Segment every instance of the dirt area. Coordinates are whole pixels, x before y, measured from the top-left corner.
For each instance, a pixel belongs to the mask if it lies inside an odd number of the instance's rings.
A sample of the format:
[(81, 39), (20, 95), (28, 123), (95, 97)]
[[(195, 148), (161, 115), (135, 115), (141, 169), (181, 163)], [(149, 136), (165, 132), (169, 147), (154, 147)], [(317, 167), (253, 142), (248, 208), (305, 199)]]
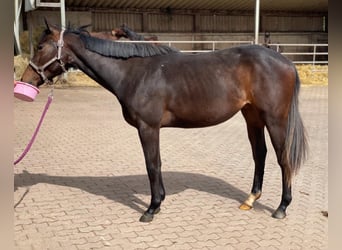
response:
[[(297, 65), (297, 67), (302, 84), (307, 85), (328, 85), (328, 65)], [(82, 72), (76, 71), (72, 71), (74, 72), (69, 72), (62, 77), (54, 79), (57, 86), (65, 87), (72, 86), (90, 86), (95, 87), (100, 85), (95, 82)], [(14, 59), (15, 76), (17, 80), (20, 78), (28, 64), (28, 57), (22, 56), (15, 56)]]

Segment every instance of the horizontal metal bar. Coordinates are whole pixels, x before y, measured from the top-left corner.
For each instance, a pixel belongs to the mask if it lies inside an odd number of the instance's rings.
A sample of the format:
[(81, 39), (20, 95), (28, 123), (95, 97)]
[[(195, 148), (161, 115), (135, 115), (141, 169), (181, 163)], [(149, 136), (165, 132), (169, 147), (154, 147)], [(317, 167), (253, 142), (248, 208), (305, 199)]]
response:
[(327, 44), (267, 44), (270, 46), (300, 46), (300, 47), (304, 46), (308, 46), (315, 47), (313, 46), (320, 47), (326, 47), (329, 45)]
[(294, 64), (328, 64), (328, 61), (293, 61)]
[(138, 40), (140, 41), (122, 40), (117, 40), (117, 42), (135, 43), (163, 43), (168, 44), (177, 43), (183, 43), (190, 44), (188, 43), (198, 44), (200, 43), (205, 44), (209, 43), (213, 44), (224, 43), (230, 44), (228, 43), (248, 44), (252, 44), (254, 42), (250, 41), (196, 41), (191, 41), (187, 40), (183, 41), (158, 41), (160, 40), (154, 41), (144, 41)]
[(58, 8), (62, 5), (59, 3), (52, 3), (42, 2), (44, 3), (40, 2), (37, 2), (36, 5), (36, 7), (54, 7)]
[(181, 52), (186, 53), (202, 53), (211, 52), (214, 50), (181, 50)]
[(281, 52), (281, 54), (286, 55), (328, 55), (328, 52)]

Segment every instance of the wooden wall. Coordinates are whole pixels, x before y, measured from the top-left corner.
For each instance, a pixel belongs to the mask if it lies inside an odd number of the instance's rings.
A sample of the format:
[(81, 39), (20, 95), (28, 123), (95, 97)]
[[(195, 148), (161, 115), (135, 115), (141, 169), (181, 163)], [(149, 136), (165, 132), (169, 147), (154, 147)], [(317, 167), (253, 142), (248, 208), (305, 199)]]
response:
[[(92, 24), (92, 31), (98, 31), (109, 30), (124, 23), (137, 32), (166, 32), (189, 32), (193, 33), (210, 32), (216, 33), (239, 32), (254, 32), (254, 13), (248, 12), (231, 12), (224, 11), (219, 12), (199, 11), (175, 11), (169, 12), (165, 10), (131, 10), (93, 10), (91, 11), (66, 11), (67, 20), (76, 25), (84, 25), (86, 23)], [(288, 13), (284, 12), (272, 13), (262, 12), (260, 18), (260, 31), (279, 32), (323, 32), (327, 31), (327, 22), (325, 22), (328, 13)], [(41, 21), (37, 20), (45, 16), (51, 19), (58, 19), (59, 11), (43, 10), (37, 10), (32, 12), (31, 18), (34, 25), (39, 25)]]
[[(113, 11), (92, 11), (92, 21), (94, 25), (94, 30), (98, 31), (109, 28), (108, 26), (116, 27), (124, 23), (130, 26), (135, 30), (141, 32), (232, 32), (254, 32), (254, 13), (244, 12), (236, 13), (220, 12), (222, 13), (201, 12), (181, 11), (170, 13), (159, 11), (133, 12), (125, 11), (127, 12), (111, 10)], [(260, 30), (274, 32), (321, 32), (325, 31), (324, 16), (327, 16), (327, 13), (288, 13), (280, 12), (278, 13), (261, 13), (260, 20)]]
[[(207, 11), (198, 12), (188, 11), (181, 11), (169, 13), (167, 10), (149, 10), (145, 11), (113, 10), (73, 11), (68, 10), (66, 13), (66, 20), (76, 27), (83, 25), (92, 24), (89, 31), (108, 31), (118, 27), (123, 24), (127, 25), (135, 31), (147, 36), (154, 35), (158, 36), (158, 40), (214, 40), (223, 41), (227, 40), (246, 41), (254, 41), (254, 13), (238, 13), (218, 12), (214, 13)], [(259, 42), (263, 44), (264, 38), (264, 32), (271, 32), (271, 43), (328, 43), (327, 23), (326, 20), (327, 13), (288, 13), (280, 12), (278, 13), (261, 13), (260, 24), (260, 35)], [(43, 10), (36, 10), (25, 15), (26, 23), (32, 26), (33, 31), (41, 29), (44, 25), (44, 16), (53, 24), (60, 24), (60, 16), (59, 11)], [(202, 49), (210, 49), (212, 45), (206, 44), (178, 44), (176, 47), (183, 50)], [(233, 46), (231, 45), (217, 45), (217, 49)]]

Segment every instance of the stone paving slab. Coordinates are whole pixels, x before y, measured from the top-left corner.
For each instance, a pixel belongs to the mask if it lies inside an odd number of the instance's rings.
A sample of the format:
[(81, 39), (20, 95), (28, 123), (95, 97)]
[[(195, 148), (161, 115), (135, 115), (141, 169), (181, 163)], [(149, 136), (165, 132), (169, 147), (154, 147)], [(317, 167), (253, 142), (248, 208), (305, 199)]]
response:
[[(302, 115), (307, 130), (310, 148), (309, 157), (297, 176), (293, 186), (293, 201), (287, 212), (288, 216), (282, 220), (271, 219), (271, 214), (280, 202), (281, 188), (280, 169), (276, 162), (274, 151), (267, 137), (268, 151), (265, 173), (263, 195), (251, 211), (242, 211), (237, 208), (247, 196), (251, 187), (254, 167), (243, 116), (238, 114), (225, 123), (210, 128), (192, 129), (166, 128), (161, 130), (161, 147), (162, 167), (167, 196), (160, 212), (151, 223), (140, 223), (138, 219), (149, 203), (150, 193), (142, 151), (136, 129), (128, 125), (123, 119), (120, 106), (115, 97), (102, 88), (62, 88), (54, 90), (54, 98), (35, 143), (24, 160), (15, 167), (14, 213), (15, 249), (78, 249), (271, 249), (328, 249), (328, 218), (322, 215), (322, 211), (328, 211), (328, 86), (302, 86), (300, 98)], [(18, 100), (14, 103), (15, 127), (14, 158), (18, 157), (30, 139), (46, 102), (49, 90), (43, 87), (35, 102), (29, 103)]]

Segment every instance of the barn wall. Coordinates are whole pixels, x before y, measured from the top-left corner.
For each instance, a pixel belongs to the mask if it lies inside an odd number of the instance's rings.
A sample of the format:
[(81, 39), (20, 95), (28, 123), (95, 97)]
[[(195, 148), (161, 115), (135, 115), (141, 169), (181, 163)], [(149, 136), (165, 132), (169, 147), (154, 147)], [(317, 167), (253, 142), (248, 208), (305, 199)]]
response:
[[(156, 10), (143, 12), (139, 11), (107, 10), (95, 10), (93, 11), (66, 11), (66, 19), (75, 27), (88, 24), (92, 24), (88, 31), (108, 31), (121, 25), (125, 24), (135, 31), (146, 36), (157, 35), (159, 40), (199, 40), (210, 41), (215, 40), (254, 41), (254, 14), (250, 13), (219, 13), (183, 11), (170, 14), (166, 12)], [(315, 43), (328, 43), (328, 35), (325, 24), (324, 17), (325, 13), (302, 14), (284, 13), (262, 13), (260, 20), (260, 44), (264, 41), (263, 35), (265, 31), (271, 32), (271, 43), (302, 43), (306, 44)], [(44, 17), (47, 17), (50, 23), (60, 24), (60, 15), (59, 11), (44, 10), (37, 10), (27, 14), (28, 23), (31, 23), (34, 30), (44, 27)], [(175, 47), (185, 50), (204, 49), (212, 49), (212, 44), (174, 44)], [(219, 44), (215, 49), (219, 49), (233, 46), (228, 44)]]
[[(254, 15), (238, 14), (231, 15), (200, 13), (193, 14), (185, 12), (181, 13), (169, 14), (161, 12), (149, 12), (145, 13), (101, 10), (103, 11), (66, 11), (66, 21), (76, 27), (81, 25), (92, 24), (89, 28), (90, 31), (108, 31), (123, 24), (128, 25), (132, 30), (145, 35), (157, 35), (160, 40), (202, 40), (246, 40), (250, 41), (254, 40)], [(304, 16), (299, 14), (287, 16), (283, 13), (277, 15), (265, 14), (261, 16), (260, 38), (260, 42), (263, 43), (263, 35), (265, 31), (271, 32), (271, 39), (272, 43), (312, 43), (327, 42), (327, 33), (325, 31), (323, 18), (324, 14), (315, 14)], [(31, 23), (33, 29), (38, 29), (44, 27), (44, 17), (46, 17), (51, 24), (60, 24), (60, 16), (59, 11), (43, 10), (36, 10), (27, 15), (28, 23)]]
[[(35, 10), (37, 11), (33, 11), (26, 13), (26, 22), (24, 22), (28, 24), (28, 26), (31, 25), (34, 30), (41, 29), (45, 27), (44, 18), (51, 24), (58, 25), (60, 25), (61, 21), (60, 12), (58, 11), (44, 10), (45, 11), (39, 10)], [(77, 27), (81, 25), (85, 25), (93, 23), (92, 22), (92, 17), (91, 12), (77, 11), (66, 11), (66, 14), (67, 26), (69, 22), (72, 25)]]
[[(82, 25), (92, 23), (92, 31), (99, 31), (108, 30), (114, 27), (117, 27), (124, 23), (131, 27), (134, 31), (141, 32), (191, 32), (195, 33), (208, 32), (224, 33), (227, 32), (254, 32), (254, 13), (246, 12), (234, 13), (224, 12), (215, 12), (203, 11), (199, 12), (189, 11), (181, 11), (169, 13), (165, 11), (153, 10), (142, 11), (116, 10), (93, 10), (91, 11), (66, 11), (67, 20), (76, 25)], [(327, 26), (324, 20), (324, 16), (327, 17), (327, 13), (286, 13), (282, 12), (276, 13), (262, 13), (260, 17), (260, 31), (281, 32), (326, 32)], [(32, 12), (32, 20), (34, 25), (40, 24), (44, 15), (54, 21), (59, 22), (59, 11), (43, 10), (37, 10)]]
[(315, 32), (324, 31), (324, 24), (323, 17), (319, 15), (317, 16), (272, 16), (266, 15), (261, 17), (261, 25), (262, 29), (273, 32), (289, 32), (287, 31), (294, 32)]

